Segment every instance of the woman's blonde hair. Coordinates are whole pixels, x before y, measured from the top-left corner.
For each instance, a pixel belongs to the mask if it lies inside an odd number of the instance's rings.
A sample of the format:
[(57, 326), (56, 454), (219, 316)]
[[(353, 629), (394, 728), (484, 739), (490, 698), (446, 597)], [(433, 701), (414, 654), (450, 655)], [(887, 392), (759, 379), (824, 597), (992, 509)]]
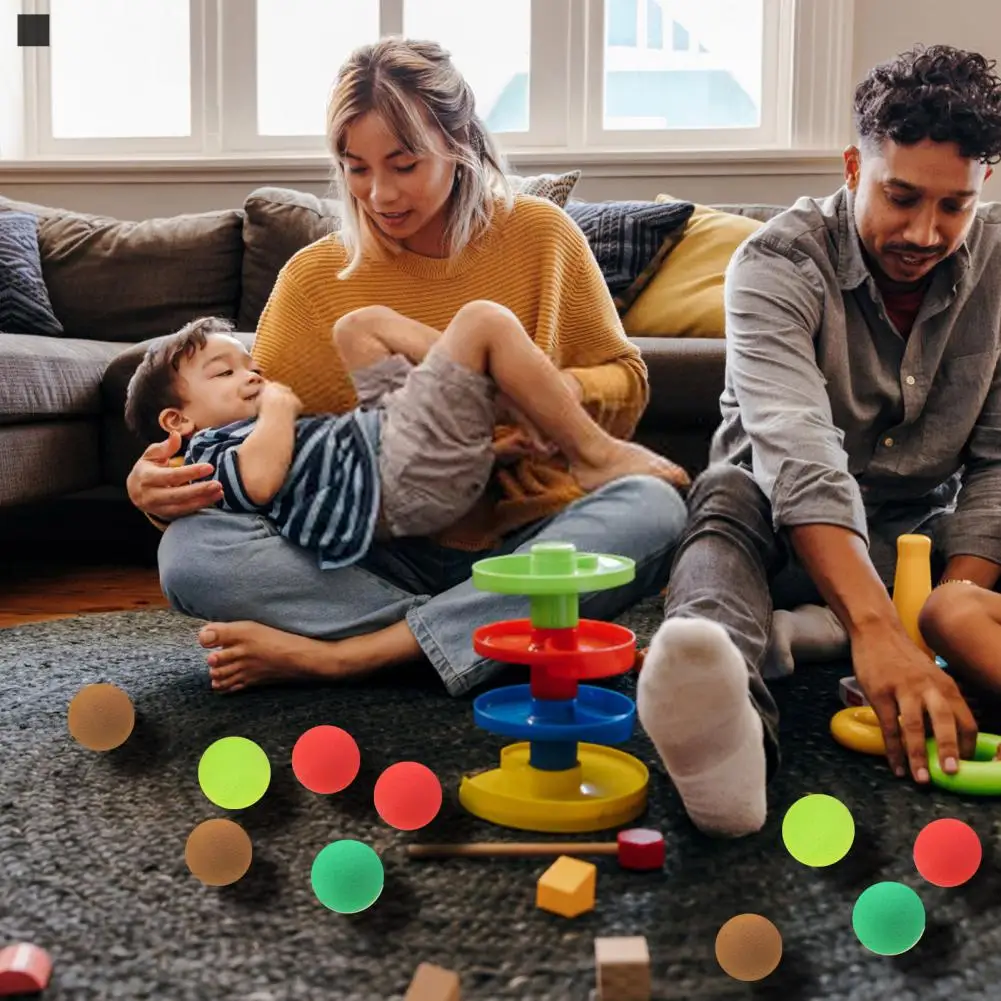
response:
[(435, 42), (390, 37), (355, 50), (340, 69), (327, 106), (327, 139), (333, 158), (334, 181), (343, 203), (341, 236), (349, 252), (349, 263), (339, 277), (346, 277), (359, 265), (364, 247), (393, 254), (399, 252), (399, 244), (380, 232), (361, 209), (346, 183), (344, 156), (348, 128), (365, 113), (378, 112), (404, 150), (415, 156), (433, 150), (433, 127), (439, 130), (449, 156), (456, 168), (445, 231), (445, 251), (449, 256), (459, 253), (490, 226), (498, 197), (510, 208), (512, 195), (502, 155), (475, 109), (472, 90), (453, 64), (450, 54)]

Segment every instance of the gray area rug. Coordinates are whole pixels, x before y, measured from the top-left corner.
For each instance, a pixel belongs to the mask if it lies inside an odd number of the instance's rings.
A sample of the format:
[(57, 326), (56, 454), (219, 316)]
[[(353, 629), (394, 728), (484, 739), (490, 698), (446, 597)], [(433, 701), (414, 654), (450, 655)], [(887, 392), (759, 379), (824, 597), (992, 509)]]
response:
[[(548, 860), (408, 861), (402, 850), (411, 840), (524, 839), (466, 816), (453, 792), (463, 772), (494, 766), (502, 740), (474, 727), (469, 700), (450, 700), (432, 685), (399, 683), (324, 689), (282, 688), (218, 698), (209, 691), (196, 636), (199, 623), (168, 612), (106, 614), (0, 631), (0, 943), (29, 940), (51, 952), (55, 970), (45, 1001), (130, 999), (274, 1001), (328, 999), (383, 1001), (402, 998), (417, 963), (426, 960), (461, 971), (464, 1000), (583, 1001), (594, 995), (594, 936), (643, 934), (650, 944), (654, 1001), (761, 999), (983, 999), (1001, 997), (1001, 881), (997, 870), (998, 800), (968, 800), (893, 779), (882, 762), (842, 750), (827, 734), (842, 666), (813, 667), (778, 688), (784, 713), (785, 764), (770, 790), (771, 818), (762, 834), (735, 842), (710, 841), (692, 830), (642, 733), (626, 747), (653, 767), (649, 812), (641, 821), (668, 834), (668, 861), (662, 874), (621, 872), (612, 858), (599, 858), (597, 909), (572, 921), (535, 909), (533, 888)], [(253, 838), (255, 858), (247, 877), (226, 889), (205, 888), (189, 874), (184, 861), (184, 841), (198, 821), (226, 814), (205, 800), (196, 780), (199, 755), (213, 740), (234, 733), (256, 740), (270, 756), (271, 789), (257, 805), (236, 815)], [(851, 910), (860, 891), (880, 880), (900, 880), (918, 890), (927, 908), (928, 930), (914, 950), (892, 960), (867, 953), (852, 933)], [(374, 907), (353, 917), (335, 914), (318, 903), (309, 884), (311, 860), (325, 844), (346, 836), (375, 845), (386, 866), (386, 888)], [(854, 813), (858, 835), (849, 857), (826, 870), (808, 869), (792, 859), (781, 843), (781, 818), (791, 802), (812, 791), (840, 797)], [(409, 834), (386, 828), (372, 808), (372, 783), (384, 767), (400, 759), (418, 759), (437, 771), (449, 795), (431, 827)], [(951, 815), (973, 825), (984, 844), (984, 863), (974, 880), (959, 889), (937, 889), (919, 878), (910, 855), (916, 834), (931, 820)], [(317, 797), (299, 786), (290, 769), (291, 748), (304, 729), (331, 722), (353, 733), (362, 750), (362, 772), (346, 793)], [(140, 718), (128, 744), (106, 756), (83, 750), (66, 733), (66, 706), (83, 684), (111, 680), (130, 693)], [(728, 918), (748, 910), (769, 916), (784, 936), (784, 956), (778, 971), (756, 986), (731, 980), (714, 961), (715, 933)], [(653, 601), (622, 617), (645, 642), (660, 618)], [(632, 678), (614, 684), (631, 692)]]

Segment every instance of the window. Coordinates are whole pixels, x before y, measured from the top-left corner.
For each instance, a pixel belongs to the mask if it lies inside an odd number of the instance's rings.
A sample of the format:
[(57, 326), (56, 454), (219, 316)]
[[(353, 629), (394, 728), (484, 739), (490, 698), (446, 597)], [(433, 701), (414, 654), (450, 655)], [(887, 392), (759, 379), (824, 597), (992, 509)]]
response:
[(50, 98), (51, 134), (54, 139), (83, 139), (189, 137), (192, 129), (191, 86), (191, 24), (189, 0), (78, 0), (50, 0)]
[[(296, 136), (323, 135), (326, 97), (337, 68), (356, 47), (378, 40), (379, 34), (379, 4), (352, 0), (243, 0), (256, 3), (256, 67), (257, 133), (261, 136)], [(301, 30), (305, 24), (311, 25), (308, 31)]]
[[(637, 129), (659, 131), (689, 129), (710, 130), (761, 129), (763, 90), (762, 59), (769, 40), (765, 37), (764, 0), (743, 0), (737, 5), (728, 0), (648, 0), (641, 5), (609, 0), (606, 4), (602, 130), (620, 131)], [(627, 11), (634, 16), (629, 44), (622, 44), (622, 20)], [(663, 26), (666, 19), (670, 27), (670, 46), (663, 47)], [(646, 41), (638, 46), (637, 37)]]
[[(483, 4), (464, 0), (404, 0), (404, 34), (412, 37), (434, 39), (449, 50), (458, 69), (464, 75), (475, 95), (478, 113), (495, 133), (526, 133), (530, 130), (531, 61), (531, 0), (505, 0), (501, 14), (490, 19), (489, 30), (483, 30)], [(513, 80), (518, 80), (518, 87), (509, 86)]]
[(51, 14), (51, 48), (18, 50), (24, 73), (23, 153), (27, 158), (72, 155), (119, 157), (163, 154), (215, 157), (278, 153), (305, 155), (323, 153), (327, 97), (339, 67), (354, 47), (391, 33), (436, 39), (448, 49), (473, 90), (478, 112), (508, 152), (578, 155), (587, 151), (837, 148), (848, 137), (844, 98), (850, 62), (851, 0), (592, 0), (273, 0), (20, 0), (23, 12)]

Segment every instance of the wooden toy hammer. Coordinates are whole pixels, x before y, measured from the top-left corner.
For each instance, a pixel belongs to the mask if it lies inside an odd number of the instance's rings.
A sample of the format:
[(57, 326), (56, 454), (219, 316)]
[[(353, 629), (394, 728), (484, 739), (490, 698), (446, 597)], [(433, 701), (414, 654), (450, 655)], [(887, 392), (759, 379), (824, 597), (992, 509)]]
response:
[(413, 858), (498, 857), (616, 855), (619, 864), (622, 868), (640, 871), (651, 871), (663, 867), (666, 851), (664, 836), (656, 830), (637, 828), (620, 831), (615, 842), (496, 842), (437, 844), (413, 844), (408, 846), (408, 855)]

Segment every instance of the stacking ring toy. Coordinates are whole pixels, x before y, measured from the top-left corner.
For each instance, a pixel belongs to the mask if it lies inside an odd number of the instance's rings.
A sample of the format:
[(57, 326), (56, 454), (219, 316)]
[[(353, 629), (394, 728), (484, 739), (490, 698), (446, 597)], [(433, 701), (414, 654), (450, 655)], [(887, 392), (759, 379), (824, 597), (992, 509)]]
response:
[(876, 756), (886, 756), (885, 743), (876, 712), (869, 706), (843, 708), (833, 716), (830, 725), (831, 733), (835, 740), (849, 749)]
[[(973, 759), (961, 760), (956, 774), (947, 774), (941, 767), (937, 742), (933, 737), (926, 741), (929, 776), (933, 784), (947, 791), (974, 796), (1001, 796), (1001, 760), (996, 759), (1001, 743), (1001, 735), (978, 733)], [(885, 744), (875, 711), (869, 706), (846, 708), (835, 714), (830, 723), (831, 733), (840, 744), (852, 750), (877, 756), (885, 756)]]
[(937, 744), (933, 738), (927, 741), (928, 765), (931, 782), (947, 791), (974, 796), (1001, 796), (1001, 762), (995, 758), (1001, 743), (1001, 735), (978, 733), (973, 760), (960, 760), (958, 771), (954, 774), (945, 773), (940, 766)]

